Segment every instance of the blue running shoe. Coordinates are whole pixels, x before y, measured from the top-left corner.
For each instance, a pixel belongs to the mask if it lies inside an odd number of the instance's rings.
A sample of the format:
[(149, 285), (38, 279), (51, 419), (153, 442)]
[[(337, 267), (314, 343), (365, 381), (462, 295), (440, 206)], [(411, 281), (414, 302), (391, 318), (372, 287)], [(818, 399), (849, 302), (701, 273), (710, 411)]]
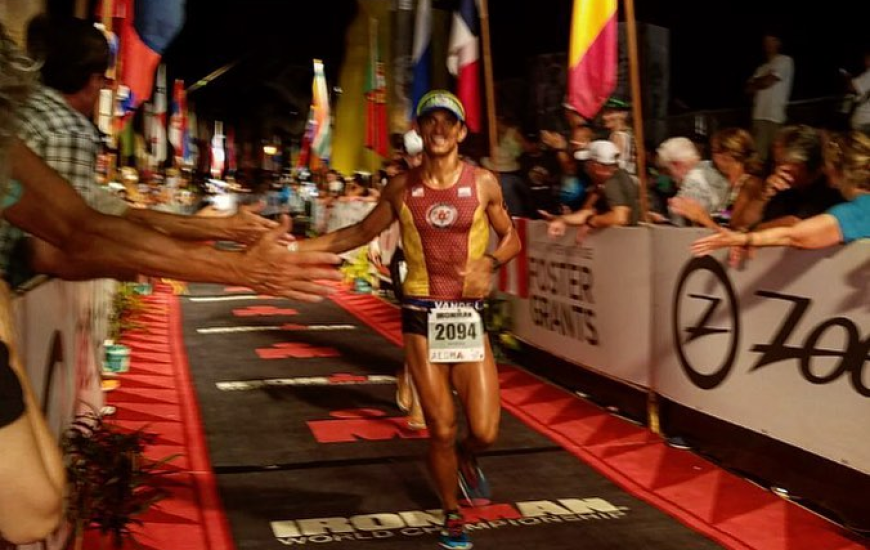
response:
[(459, 483), (462, 494), (469, 505), (474, 506), (485, 505), (491, 502), (492, 495), (490, 486), (475, 458), (472, 454), (463, 452), (460, 448), (458, 455), (459, 463)]
[(440, 547), (448, 550), (469, 550), (474, 547), (465, 531), (463, 518), (458, 512), (446, 513), (445, 519), (445, 523), (439, 537), (439, 543)]

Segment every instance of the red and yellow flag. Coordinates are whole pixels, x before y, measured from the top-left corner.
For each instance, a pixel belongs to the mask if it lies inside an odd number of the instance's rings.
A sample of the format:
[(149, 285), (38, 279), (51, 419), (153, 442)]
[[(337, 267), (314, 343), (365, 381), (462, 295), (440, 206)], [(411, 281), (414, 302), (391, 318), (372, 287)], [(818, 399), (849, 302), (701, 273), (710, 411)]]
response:
[(389, 157), (389, 139), (386, 97), (387, 93), (384, 66), (379, 57), (378, 38), (378, 27), (376, 18), (370, 18), (370, 42), (369, 63), (366, 88), (366, 101), (367, 101), (365, 146), (384, 158)]
[(586, 118), (593, 118), (616, 87), (618, 58), (617, 45), (617, 0), (575, 0), (573, 10), (568, 67), (568, 103)]

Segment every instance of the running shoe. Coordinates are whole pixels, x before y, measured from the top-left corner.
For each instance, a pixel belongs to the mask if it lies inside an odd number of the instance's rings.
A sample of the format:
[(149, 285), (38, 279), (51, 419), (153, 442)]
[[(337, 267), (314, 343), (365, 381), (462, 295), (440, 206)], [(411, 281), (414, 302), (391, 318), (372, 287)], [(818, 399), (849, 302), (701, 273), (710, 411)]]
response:
[(470, 506), (475, 506), (489, 504), (492, 496), (490, 486), (487, 480), (478, 464), (476, 459), (473, 454), (464, 452), (461, 447), (457, 448), (459, 467), (459, 483), (461, 492)]
[(468, 550), (474, 547), (465, 530), (464, 522), (462, 516), (458, 512), (446, 513), (445, 519), (445, 523), (439, 537), (439, 547), (449, 550)]

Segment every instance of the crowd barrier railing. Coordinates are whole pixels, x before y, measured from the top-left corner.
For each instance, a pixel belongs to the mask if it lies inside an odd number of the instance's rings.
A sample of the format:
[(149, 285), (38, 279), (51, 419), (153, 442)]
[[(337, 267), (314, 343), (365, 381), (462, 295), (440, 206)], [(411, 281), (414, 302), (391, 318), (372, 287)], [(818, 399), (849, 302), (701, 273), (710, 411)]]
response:
[[(97, 280), (82, 282), (69, 282), (42, 277), (28, 284), (25, 290), (17, 292), (12, 301), (12, 309), (17, 349), (52, 432), (59, 440), (77, 415), (99, 411), (105, 402), (100, 384), (103, 347), (108, 334), (113, 292), (117, 283), (112, 280)], [(33, 545), (18, 546), (19, 550), (62, 549), (67, 532), (62, 531), (44, 542)]]
[(577, 245), (574, 230), (556, 241), (547, 237), (545, 222), (518, 220), (518, 225), (525, 226), (525, 252), (511, 269), (508, 278), (524, 277), (523, 282), (507, 281), (512, 291), (514, 335), (544, 351), (632, 386), (644, 388), (684, 406), (788, 444), (870, 475), (870, 359), (870, 241), (815, 251), (765, 248), (738, 270), (726, 265), (726, 249), (710, 257), (696, 258), (690, 254), (690, 244), (707, 230), (654, 227), (610, 229), (593, 233)]

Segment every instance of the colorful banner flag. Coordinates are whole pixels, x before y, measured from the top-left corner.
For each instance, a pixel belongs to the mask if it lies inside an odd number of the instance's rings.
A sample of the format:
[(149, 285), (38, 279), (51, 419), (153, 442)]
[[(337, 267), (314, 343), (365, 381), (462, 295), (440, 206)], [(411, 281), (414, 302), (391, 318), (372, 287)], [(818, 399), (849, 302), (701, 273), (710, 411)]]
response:
[(176, 167), (181, 167), (189, 156), (189, 140), (187, 124), (187, 113), (186, 98), (183, 81), (179, 79), (175, 79), (173, 86), (173, 90), (172, 101), (170, 111), (170, 119), (168, 139), (174, 150), (174, 163)]
[(153, 102), (152, 118), (149, 137), (151, 145), (151, 151), (155, 161), (159, 164), (166, 161), (167, 155), (166, 117), (167, 113), (166, 80), (166, 70), (165, 66), (160, 64), (157, 71), (156, 86)]
[(469, 129), (473, 132), (480, 132), (482, 117), (481, 108), (480, 77), (479, 14), (476, 0), (460, 0), (459, 10), (454, 12), (448, 48), (447, 66), (450, 73), (457, 78), (457, 95), (465, 106), (467, 118), (466, 122)]
[(383, 64), (380, 60), (378, 44), (378, 23), (376, 18), (370, 18), (370, 43), (369, 64), (366, 89), (367, 110), (366, 115), (366, 135), (365, 146), (384, 158), (389, 157), (389, 138), (386, 97), (387, 91)]
[(316, 125), (314, 117), (314, 110), (313, 107), (309, 110), (305, 131), (303, 136), (301, 148), (297, 160), (297, 168), (301, 169), (309, 167), (311, 152), (311, 144), (314, 137)]
[(390, 33), (391, 37), (392, 53), (391, 77), (388, 82), (390, 93), (388, 97), (390, 128), (390, 133), (406, 133), (410, 128), (409, 124), (412, 119), (411, 90), (412, 80), (412, 58), (414, 34), (414, 0), (397, 0), (392, 6)]
[(211, 142), (211, 153), (210, 172), (213, 178), (222, 178), (225, 167), (225, 157), (223, 127), (223, 121), (216, 121), (214, 133)]
[(180, 30), (184, 20), (184, 0), (119, 0), (119, 4), (124, 6), (119, 32), (121, 43), (121, 81), (131, 89), (131, 101), (133, 109), (151, 97), (154, 74), (163, 53)]
[(315, 125), (315, 131), (312, 141), (312, 152), (321, 160), (327, 163), (331, 156), (331, 117), (327, 84), (322, 61), (315, 59), (314, 64), (314, 77), (312, 85), (312, 107)]
[(575, 0), (573, 11), (568, 64), (568, 103), (582, 116), (588, 119), (594, 118), (615, 88), (617, 81), (618, 49), (617, 0)]
[(228, 127), (226, 134), (226, 158), (227, 172), (234, 175), (237, 170), (237, 155), (235, 137), (235, 132), (233, 127)]
[(410, 111), (408, 115), (409, 120), (413, 120), (416, 107), (420, 99), (431, 89), (431, 66), (432, 48), (431, 44), (432, 38), (432, 13), (431, 0), (418, 0), (413, 40), (412, 61), (412, 78)]

